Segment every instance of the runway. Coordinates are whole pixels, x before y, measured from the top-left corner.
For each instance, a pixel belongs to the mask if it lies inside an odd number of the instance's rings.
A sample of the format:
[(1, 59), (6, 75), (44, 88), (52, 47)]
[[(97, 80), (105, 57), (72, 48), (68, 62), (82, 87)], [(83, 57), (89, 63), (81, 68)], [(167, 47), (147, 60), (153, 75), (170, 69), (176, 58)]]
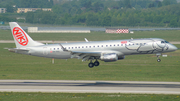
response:
[(74, 93), (125, 93), (152, 94), (180, 94), (180, 82), (153, 82), (133, 81), (94, 81), (66, 80), (0, 80), (0, 91), (3, 92), (50, 92), (55, 93), (59, 92)]

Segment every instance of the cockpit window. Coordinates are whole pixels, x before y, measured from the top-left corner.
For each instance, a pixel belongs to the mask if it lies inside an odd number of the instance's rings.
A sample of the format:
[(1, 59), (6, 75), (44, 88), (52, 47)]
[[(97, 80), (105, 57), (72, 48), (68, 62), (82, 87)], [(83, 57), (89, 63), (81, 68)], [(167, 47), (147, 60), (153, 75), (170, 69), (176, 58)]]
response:
[(161, 41), (161, 43), (170, 43), (167, 41)]

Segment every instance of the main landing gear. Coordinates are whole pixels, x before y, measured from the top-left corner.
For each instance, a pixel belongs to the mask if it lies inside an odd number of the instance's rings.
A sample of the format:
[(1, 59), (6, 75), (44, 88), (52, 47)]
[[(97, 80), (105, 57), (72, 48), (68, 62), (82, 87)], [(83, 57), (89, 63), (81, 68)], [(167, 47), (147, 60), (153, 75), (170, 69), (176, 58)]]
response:
[(87, 65), (91, 68), (93, 68), (95, 66), (99, 66), (100, 63), (96, 60), (93, 64), (92, 59), (91, 62)]

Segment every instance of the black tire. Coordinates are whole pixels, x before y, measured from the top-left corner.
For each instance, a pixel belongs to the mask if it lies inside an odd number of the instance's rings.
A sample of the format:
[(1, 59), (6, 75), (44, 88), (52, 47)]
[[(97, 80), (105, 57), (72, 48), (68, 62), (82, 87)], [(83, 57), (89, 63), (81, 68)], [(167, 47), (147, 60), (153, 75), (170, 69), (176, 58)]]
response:
[(157, 62), (161, 62), (161, 59), (157, 59)]
[(94, 63), (90, 63), (87, 65), (91, 68), (95, 67), (94, 66)]
[(94, 66), (99, 66), (100, 63), (97, 61), (95, 61), (94, 64)]

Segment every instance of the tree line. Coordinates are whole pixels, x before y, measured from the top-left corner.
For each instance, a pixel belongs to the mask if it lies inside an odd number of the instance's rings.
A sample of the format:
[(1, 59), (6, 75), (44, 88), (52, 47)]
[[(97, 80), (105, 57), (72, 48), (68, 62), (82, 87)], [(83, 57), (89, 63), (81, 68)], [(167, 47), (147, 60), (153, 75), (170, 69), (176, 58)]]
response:
[(127, 8), (129, 9), (116, 9), (106, 10), (98, 12), (91, 12), (93, 11), (85, 12), (81, 11), (81, 13), (77, 14), (69, 14), (71, 13), (60, 14), (53, 12), (46, 12), (40, 11), (32, 12), (28, 12), (26, 16), (26, 22), (31, 23), (49, 24), (72, 25), (77, 25), (96, 26), (154, 26), (173, 27), (180, 27), (180, 13), (179, 8), (180, 10), (180, 4), (175, 4), (177, 5), (171, 5), (158, 8), (152, 8), (139, 10), (133, 9)]
[(6, 11), (10, 13), (13, 13), (17, 11), (17, 8), (52, 8), (53, 4), (54, 6), (53, 0), (0, 0), (0, 8), (6, 8)]
[(0, 15), (0, 21), (9, 22), (14, 21), (18, 21), (14, 18), (5, 16)]
[[(16, 8), (53, 8), (54, 12), (59, 13), (71, 13), (77, 14), (80, 13), (80, 9), (84, 11), (92, 11), (96, 12), (100, 11), (105, 10), (108, 8), (116, 9), (127, 8), (143, 9), (145, 8), (160, 7), (165, 6), (173, 4), (177, 4), (177, 1), (175, 0), (163, 0), (162, 2), (159, 0), (0, 0), (0, 8), (6, 8), (8, 13), (9, 12), (13, 13), (18, 9), (13, 9), (12, 5), (16, 5)], [(75, 13), (74, 12), (75, 10)]]
[[(39, 10), (35, 12), (29, 12), (25, 14), (21, 14), (26, 17), (26, 22), (29, 23), (50, 24), (71, 25), (75, 25), (98, 26), (155, 26), (176, 27), (180, 27), (180, 13), (179, 8), (180, 10), (180, 5), (179, 3), (178, 5), (176, 0), (163, 0), (162, 2), (158, 0), (0, 0), (1, 4), (0, 3), (0, 8), (2, 5), (8, 7), (7, 11), (13, 13), (16, 9), (9, 5), (16, 4), (18, 8), (19, 7), (34, 8), (52, 8), (52, 12), (46, 12)], [(12, 17), (8, 17), (5, 21), (13, 20)], [(5, 16), (0, 16), (0, 20), (1, 18)]]

